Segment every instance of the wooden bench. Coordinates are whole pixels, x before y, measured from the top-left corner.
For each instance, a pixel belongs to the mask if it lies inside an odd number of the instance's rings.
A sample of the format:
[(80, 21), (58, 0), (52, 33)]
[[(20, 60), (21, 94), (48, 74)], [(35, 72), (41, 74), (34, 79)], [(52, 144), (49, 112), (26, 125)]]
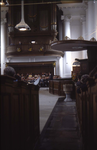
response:
[(88, 150), (97, 149), (97, 79), (92, 78), (88, 80), (87, 83), (88, 90), (83, 92), (82, 90), (80, 94), (77, 93), (77, 88), (76, 91), (76, 103), (77, 109), (79, 120), (81, 130), (82, 134), (85, 147), (85, 150)]
[(40, 132), (39, 131), (39, 87), (35, 85), (31, 84), (32, 85), (27, 85), (26, 83), (22, 81), (14, 82), (15, 80), (14, 78), (7, 76), (0, 76), (1, 84), (0, 104), (1, 108), (1, 150), (22, 150), (33, 149), (33, 148), (39, 137)]

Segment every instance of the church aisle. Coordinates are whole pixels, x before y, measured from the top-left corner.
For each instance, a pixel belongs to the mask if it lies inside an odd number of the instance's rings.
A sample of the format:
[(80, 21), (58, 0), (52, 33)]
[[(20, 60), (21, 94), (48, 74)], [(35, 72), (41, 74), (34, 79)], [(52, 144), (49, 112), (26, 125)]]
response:
[[(49, 87), (43, 87), (39, 89), (39, 112), (40, 126), (40, 133), (41, 133), (50, 115), (57, 101), (60, 96), (51, 94), (50, 92), (49, 94)], [(63, 97), (62, 95), (61, 97)]]
[(65, 102), (63, 98), (61, 98), (63, 97), (59, 98), (48, 120), (46, 124), (43, 129), (42, 134), (41, 132), (40, 138), (34, 149), (35, 150), (84, 150), (83, 147), (82, 139), (81, 137), (79, 125), (77, 115), (76, 107), (76, 103), (75, 101)]

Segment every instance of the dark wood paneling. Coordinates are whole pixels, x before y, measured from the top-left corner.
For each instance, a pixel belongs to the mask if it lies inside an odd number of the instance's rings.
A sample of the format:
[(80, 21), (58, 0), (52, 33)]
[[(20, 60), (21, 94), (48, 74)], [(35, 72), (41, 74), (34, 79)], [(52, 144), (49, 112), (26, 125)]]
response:
[(72, 83), (73, 87), (73, 89), (71, 93), (71, 97), (74, 98), (75, 96), (75, 94), (74, 89), (75, 91), (74, 86), (74, 82), (70, 79), (71, 80), (63, 79), (58, 79), (54, 80), (50, 80), (49, 83), (49, 91), (50, 93), (62, 96), (65, 96), (65, 92), (63, 90), (63, 84), (70, 83)]
[(34, 63), (33, 62), (31, 63), (7, 63), (7, 65), (13, 67), (17, 73), (23, 74), (22, 73), (25, 75), (28, 74), (26, 73), (31, 74), (32, 72), (33, 75), (37, 74), (41, 74), (40, 75), (44, 72), (47, 73), (52, 72), (53, 76), (54, 74), (54, 68), (53, 63), (55, 62), (44, 62), (36, 63), (38, 62)]
[(77, 90), (76, 93), (76, 103), (77, 109), (79, 120), (81, 130), (83, 138), (84, 146), (85, 146), (85, 150), (88, 150), (97, 149), (97, 79), (92, 79), (92, 83), (91, 80), (88, 80), (87, 83), (88, 90), (83, 92), (82, 90), (80, 94), (77, 93)]
[(6, 76), (0, 76), (1, 82), (1, 93), (0, 97), (1, 109), (1, 150), (20, 150), (33, 149), (34, 146), (38, 139), (39, 135), (39, 92), (39, 88), (38, 86), (30, 85), (26, 85), (26, 83), (21, 81), (19, 82), (14, 82), (14, 78), (13, 78)]

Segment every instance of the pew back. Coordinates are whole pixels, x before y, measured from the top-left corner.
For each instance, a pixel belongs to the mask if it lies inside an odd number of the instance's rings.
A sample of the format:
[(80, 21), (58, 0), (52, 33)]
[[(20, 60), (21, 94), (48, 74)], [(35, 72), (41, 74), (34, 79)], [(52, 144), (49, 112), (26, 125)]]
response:
[(1, 82), (1, 92), (0, 96), (1, 110), (1, 150), (25, 150), (29, 149), (34, 147), (36, 142), (37, 142), (39, 135), (39, 87), (34, 85), (27, 85), (25, 82), (21, 81), (15, 82), (15, 79), (11, 77), (7, 76), (0, 76)]
[(82, 93), (82, 90), (80, 94), (77, 93), (77, 88), (76, 91), (76, 103), (79, 120), (79, 122), (81, 129), (82, 135), (85, 148), (85, 150), (88, 150), (97, 149), (97, 79), (91, 79), (93, 80), (88, 80), (87, 83), (88, 90), (83, 92)]

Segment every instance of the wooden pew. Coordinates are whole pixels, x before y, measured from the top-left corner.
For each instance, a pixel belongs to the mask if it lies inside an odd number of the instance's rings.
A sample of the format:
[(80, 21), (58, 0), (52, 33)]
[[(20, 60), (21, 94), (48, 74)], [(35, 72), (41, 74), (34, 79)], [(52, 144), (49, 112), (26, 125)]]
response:
[(97, 149), (97, 79), (91, 78), (87, 81), (87, 84), (88, 90), (83, 92), (82, 90), (80, 94), (77, 93), (77, 88), (76, 91), (76, 103), (77, 109), (79, 120), (79, 122), (82, 134), (85, 150), (88, 150)]
[(33, 149), (34, 146), (38, 139), (39, 135), (39, 87), (34, 85), (27, 85), (25, 82), (21, 81), (15, 82), (15, 79), (11, 77), (7, 76), (2, 76), (1, 74), (0, 78), (1, 82), (1, 92), (0, 96), (1, 110), (1, 150), (22, 150)]

